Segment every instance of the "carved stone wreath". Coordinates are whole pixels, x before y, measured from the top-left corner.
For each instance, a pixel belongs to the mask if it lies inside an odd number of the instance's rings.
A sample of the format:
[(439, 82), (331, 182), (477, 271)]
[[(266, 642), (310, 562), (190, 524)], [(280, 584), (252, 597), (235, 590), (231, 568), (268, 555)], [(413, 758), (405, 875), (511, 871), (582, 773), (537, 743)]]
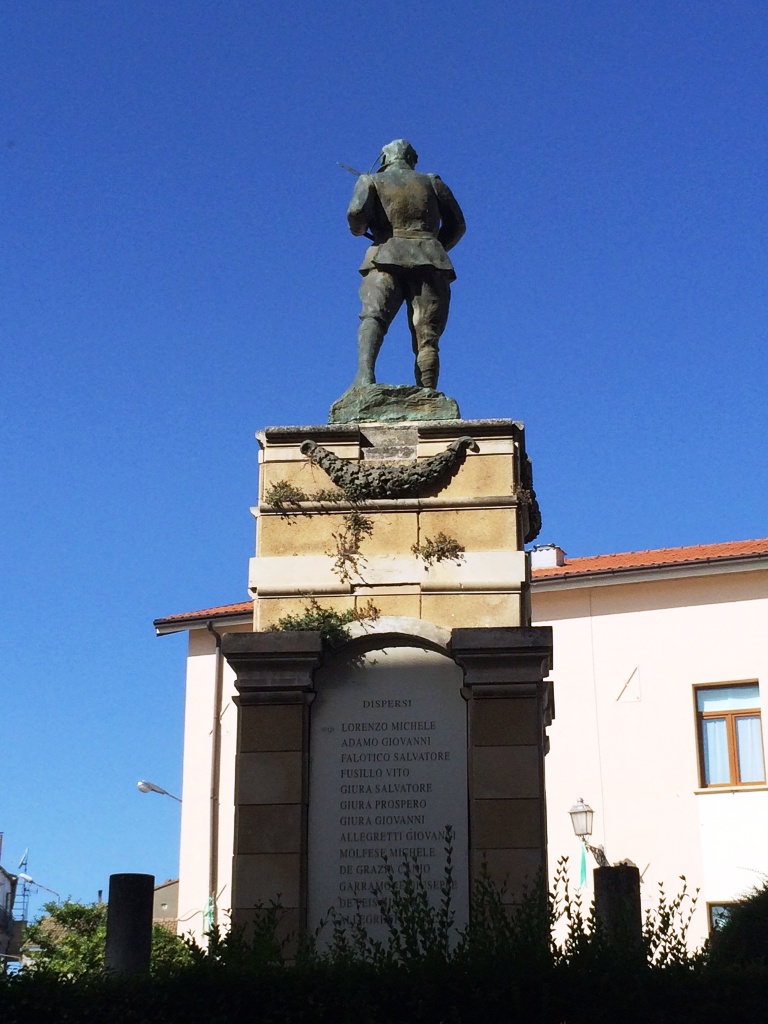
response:
[[(324, 470), (336, 486), (353, 502), (388, 498), (392, 499), (422, 496), (430, 490), (440, 489), (464, 462), (467, 450), (478, 453), (479, 447), (472, 437), (465, 435), (453, 442), (446, 451), (427, 459), (391, 462), (367, 463), (341, 459), (312, 440), (304, 440), (299, 451)], [(528, 509), (528, 529), (524, 538), (524, 543), (530, 543), (537, 537), (541, 528), (541, 515), (533, 485), (531, 459), (525, 458), (521, 467), (522, 485), (517, 492), (517, 498)]]
[(480, 448), (471, 436), (462, 436), (452, 443), (444, 453), (424, 459), (418, 460), (370, 463), (341, 459), (312, 440), (306, 440), (301, 444), (300, 451), (323, 469), (334, 483), (352, 501), (402, 498), (418, 496), (433, 488), (444, 485), (465, 460), (467, 450), (477, 452)]

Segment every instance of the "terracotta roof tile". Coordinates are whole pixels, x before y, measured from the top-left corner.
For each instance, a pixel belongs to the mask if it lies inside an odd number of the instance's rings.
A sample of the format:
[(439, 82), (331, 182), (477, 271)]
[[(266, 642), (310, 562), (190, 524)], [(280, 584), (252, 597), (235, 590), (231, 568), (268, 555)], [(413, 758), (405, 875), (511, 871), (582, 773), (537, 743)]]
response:
[(763, 539), (659, 549), (566, 559), (564, 566), (533, 569), (532, 576), (534, 581), (538, 580), (642, 569), (658, 568), (666, 566), (701, 563), (768, 555), (768, 538)]
[(253, 601), (246, 601), (238, 603), (226, 605), (173, 615), (157, 619), (154, 623), (155, 626), (177, 622), (201, 619), (226, 617), (251, 613), (253, 609)]

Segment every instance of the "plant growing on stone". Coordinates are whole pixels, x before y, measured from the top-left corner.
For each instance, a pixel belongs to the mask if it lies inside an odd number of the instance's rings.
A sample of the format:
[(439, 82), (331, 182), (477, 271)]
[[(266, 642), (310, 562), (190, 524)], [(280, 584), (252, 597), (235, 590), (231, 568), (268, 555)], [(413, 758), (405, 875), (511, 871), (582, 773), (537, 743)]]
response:
[(354, 622), (374, 622), (379, 616), (379, 611), (370, 599), (362, 608), (341, 611), (331, 608), (321, 606), (315, 597), (311, 597), (301, 614), (283, 616), (273, 629), (281, 631), (313, 631), (319, 633), (324, 644), (332, 648), (340, 646), (350, 638), (349, 625)]
[(365, 560), (361, 553), (361, 544), (365, 537), (370, 537), (373, 532), (373, 521), (357, 509), (353, 509), (342, 516), (343, 526), (338, 532), (331, 533), (336, 549), (328, 554), (333, 560), (332, 570), (342, 582), (350, 584), (361, 578), (360, 569)]
[[(339, 505), (343, 501), (351, 502), (353, 508), (342, 516), (343, 528), (331, 534), (334, 542), (334, 550), (327, 553), (332, 559), (332, 570), (343, 583), (352, 583), (360, 579), (360, 568), (364, 561), (360, 549), (363, 539), (373, 534), (373, 521), (355, 506), (354, 498), (341, 489), (321, 489), (308, 494), (287, 481), (277, 481), (266, 490), (263, 501), (278, 511), (282, 518), (289, 521), (293, 518), (303, 502), (313, 502)], [(325, 514), (322, 509), (319, 514)]]
[(288, 508), (298, 508), (301, 502), (310, 500), (307, 494), (288, 481), (283, 480), (274, 482), (264, 493), (264, 502), (272, 506), (282, 514), (288, 515)]
[(426, 568), (430, 568), (433, 564), (448, 560), (460, 564), (464, 559), (465, 547), (453, 538), (440, 531), (435, 538), (427, 538), (423, 544), (414, 544), (411, 549), (412, 553), (423, 560)]

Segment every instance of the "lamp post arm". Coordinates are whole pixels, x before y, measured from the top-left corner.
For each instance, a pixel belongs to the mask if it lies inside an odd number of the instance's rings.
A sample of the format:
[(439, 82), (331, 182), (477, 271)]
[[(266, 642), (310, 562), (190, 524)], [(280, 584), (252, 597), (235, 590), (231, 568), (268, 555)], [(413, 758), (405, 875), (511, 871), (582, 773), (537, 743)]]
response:
[(606, 856), (604, 848), (601, 846), (594, 846), (590, 844), (584, 839), (583, 841), (586, 848), (592, 855), (599, 867), (608, 867), (610, 864)]

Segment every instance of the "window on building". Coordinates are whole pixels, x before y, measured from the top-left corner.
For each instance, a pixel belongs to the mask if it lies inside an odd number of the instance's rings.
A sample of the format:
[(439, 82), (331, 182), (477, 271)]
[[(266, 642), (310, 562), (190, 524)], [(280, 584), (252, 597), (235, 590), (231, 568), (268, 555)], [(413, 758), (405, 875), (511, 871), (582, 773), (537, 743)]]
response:
[(758, 683), (713, 687), (700, 687), (696, 692), (699, 734), (702, 786), (746, 785), (764, 782), (765, 778)]
[(708, 903), (709, 932), (711, 932), (724, 926), (730, 918), (731, 913), (732, 903)]

